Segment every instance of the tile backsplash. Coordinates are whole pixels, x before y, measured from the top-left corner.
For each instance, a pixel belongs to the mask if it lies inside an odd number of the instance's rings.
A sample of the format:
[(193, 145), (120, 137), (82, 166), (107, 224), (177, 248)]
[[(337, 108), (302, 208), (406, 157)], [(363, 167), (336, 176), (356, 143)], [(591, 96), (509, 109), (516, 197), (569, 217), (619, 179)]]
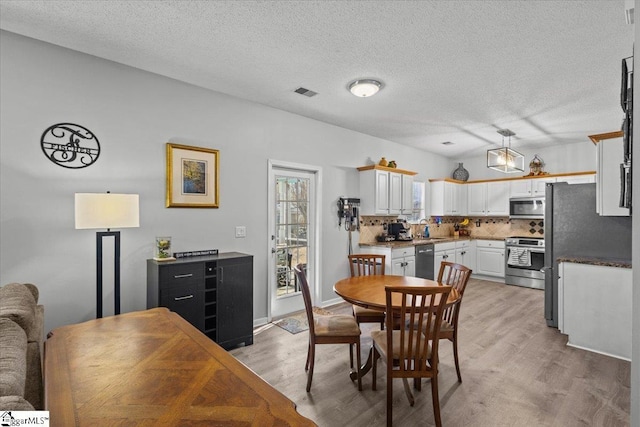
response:
[[(511, 219), (503, 217), (494, 218), (488, 217), (469, 217), (469, 224), (465, 227), (460, 227), (460, 230), (466, 230), (471, 237), (480, 238), (484, 237), (499, 238), (514, 236), (533, 236), (540, 237), (544, 236), (544, 224), (542, 220)], [(398, 221), (396, 216), (361, 216), (360, 221), (360, 234), (359, 243), (372, 243), (376, 241), (376, 236), (384, 234), (387, 224)], [(430, 235), (432, 237), (449, 237), (454, 235), (454, 224), (465, 219), (458, 217), (432, 217), (428, 219)], [(411, 224), (411, 230), (414, 238), (421, 236), (426, 225), (423, 220), (423, 224)], [(438, 225), (437, 218), (441, 218)]]

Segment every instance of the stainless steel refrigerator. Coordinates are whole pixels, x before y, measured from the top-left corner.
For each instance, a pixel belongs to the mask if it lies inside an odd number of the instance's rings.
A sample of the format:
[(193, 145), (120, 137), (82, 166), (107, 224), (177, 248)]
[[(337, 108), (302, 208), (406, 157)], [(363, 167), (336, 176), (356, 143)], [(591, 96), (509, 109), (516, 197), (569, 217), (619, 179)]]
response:
[(594, 257), (606, 259), (631, 261), (631, 217), (621, 217), (601, 216), (596, 213), (596, 183), (584, 184), (548, 183), (546, 187), (545, 216), (544, 222), (545, 248), (545, 316), (548, 326), (557, 327), (558, 323), (558, 257)]

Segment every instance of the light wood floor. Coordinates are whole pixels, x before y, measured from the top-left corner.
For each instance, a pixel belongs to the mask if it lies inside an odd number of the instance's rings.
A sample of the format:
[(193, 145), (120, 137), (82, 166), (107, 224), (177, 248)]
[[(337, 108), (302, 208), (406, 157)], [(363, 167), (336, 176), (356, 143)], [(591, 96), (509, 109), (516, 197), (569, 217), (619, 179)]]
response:
[[(459, 349), (463, 383), (457, 381), (450, 342), (442, 341), (440, 348), (439, 391), (443, 426), (628, 426), (630, 406), (630, 363), (605, 356), (566, 346), (566, 337), (553, 328), (547, 327), (543, 316), (543, 291), (471, 279), (466, 290), (460, 316)], [(386, 384), (384, 365), (379, 366), (378, 391), (371, 391), (371, 372), (363, 380), (363, 391), (359, 392), (348, 376), (348, 350), (346, 345), (317, 345), (316, 365), (311, 392), (305, 393), (306, 377), (304, 367), (308, 337), (307, 331), (294, 335), (276, 326), (268, 325), (257, 330), (253, 345), (233, 350), (232, 354), (297, 404), (298, 411), (322, 427), (349, 426), (383, 426), (386, 419)], [(397, 380), (394, 386), (394, 426), (434, 425), (430, 386), (425, 382), (421, 392), (416, 392), (416, 405), (410, 408), (402, 387), (402, 381)], [(362, 338), (363, 361), (371, 345), (370, 332), (376, 325), (364, 325)], [(343, 304), (330, 308), (335, 314), (350, 313), (350, 306)]]

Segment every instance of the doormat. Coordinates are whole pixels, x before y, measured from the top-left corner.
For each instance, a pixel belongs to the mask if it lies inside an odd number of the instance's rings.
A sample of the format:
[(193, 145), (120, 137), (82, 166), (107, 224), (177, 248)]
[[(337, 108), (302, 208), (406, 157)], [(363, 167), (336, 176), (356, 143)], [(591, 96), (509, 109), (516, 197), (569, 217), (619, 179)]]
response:
[[(304, 311), (293, 315), (273, 322), (276, 325), (292, 334), (297, 334), (301, 332), (306, 331), (309, 329), (307, 318), (306, 311)], [(321, 315), (331, 315), (332, 313), (328, 311), (318, 307), (313, 307), (314, 314)]]

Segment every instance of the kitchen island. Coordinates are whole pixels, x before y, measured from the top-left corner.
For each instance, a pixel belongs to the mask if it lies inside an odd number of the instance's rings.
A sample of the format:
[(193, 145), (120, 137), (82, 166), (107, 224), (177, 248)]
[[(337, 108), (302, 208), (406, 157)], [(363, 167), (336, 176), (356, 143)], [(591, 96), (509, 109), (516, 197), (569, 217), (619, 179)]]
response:
[(559, 266), (558, 297), (558, 329), (568, 336), (568, 345), (626, 360), (631, 359), (632, 298), (632, 272), (630, 260), (576, 257), (563, 257), (558, 259)]

